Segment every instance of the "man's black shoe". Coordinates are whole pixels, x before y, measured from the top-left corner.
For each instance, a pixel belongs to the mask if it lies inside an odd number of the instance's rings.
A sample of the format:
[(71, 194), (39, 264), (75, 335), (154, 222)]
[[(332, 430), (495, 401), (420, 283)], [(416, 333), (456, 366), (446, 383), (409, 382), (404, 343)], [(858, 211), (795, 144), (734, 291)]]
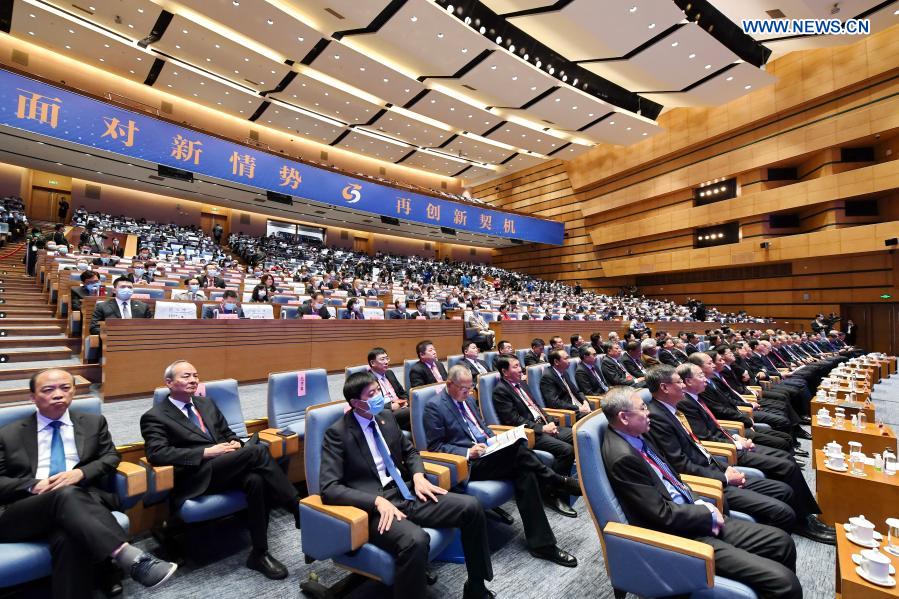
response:
[(259, 553), (252, 551), (249, 556), (246, 565), (250, 569), (258, 571), (268, 578), (274, 580), (280, 580), (285, 578), (289, 575), (287, 568), (267, 552)]
[(799, 416), (799, 423), (801, 424), (810, 425), (812, 421), (810, 416)]
[(560, 491), (564, 495), (581, 496), (582, 494), (578, 479), (571, 477), (563, 477), (563, 479)]
[(556, 563), (556, 564), (567, 567), (576, 567), (578, 563), (575, 557), (562, 550), (555, 545), (551, 545), (537, 549), (530, 549), (530, 554), (535, 557)]
[(809, 457), (809, 453), (807, 451), (800, 449), (796, 448), (798, 449), (794, 449), (794, 455), (800, 457)]
[(548, 508), (564, 516), (574, 518), (579, 514), (558, 496), (553, 496), (546, 499), (544, 503)]
[(793, 531), (793, 534), (800, 536), (819, 543), (830, 545), (836, 545), (836, 541), (835, 537), (826, 534), (818, 530), (813, 529), (809, 527), (808, 522), (802, 525), (798, 525)]
[(804, 429), (798, 426), (795, 429), (795, 434), (797, 438), (801, 439), (810, 440), (812, 439), (812, 435)]
[(493, 599), (496, 597), (495, 593), (484, 587), (482, 582), (481, 586), (482, 590), (472, 590), (469, 581), (466, 581), (463, 590), (463, 599)]
[(815, 515), (807, 515), (806, 522), (807, 527), (817, 531), (824, 535), (836, 538), (836, 529), (824, 523)]

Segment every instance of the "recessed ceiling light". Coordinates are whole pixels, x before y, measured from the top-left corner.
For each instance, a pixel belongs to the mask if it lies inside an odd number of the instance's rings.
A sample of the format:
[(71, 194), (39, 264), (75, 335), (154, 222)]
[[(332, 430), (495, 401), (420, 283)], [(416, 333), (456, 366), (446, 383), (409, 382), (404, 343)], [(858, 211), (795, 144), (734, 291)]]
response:
[(632, 129), (632, 127), (627, 127), (626, 129), (627, 131), (631, 131)]
[(486, 32), (486, 28), (483, 26), (481, 26), (479, 30), (479, 33), (483, 34), (482, 35)]
[(576, 106), (577, 105), (571, 107), (572, 110), (576, 110), (579, 108)]
[(335, 55), (333, 56), (335, 60), (339, 60), (340, 59), (340, 55)]
[(560, 102), (561, 99), (559, 98), (557, 98), (556, 97), (555, 102)]
[(438, 32), (437, 34), (437, 38), (440, 39), (441, 39), (445, 36), (444, 35), (442, 32)]
[(409, 88), (405, 88), (404, 91), (405, 93), (409, 93), (410, 91), (410, 89)]
[(710, 64), (706, 64), (704, 68), (707, 69), (705, 70), (711, 69), (712, 65)]
[(273, 25), (274, 23), (275, 22), (271, 19), (267, 19), (267, 21), (266, 21), (268, 25)]
[(512, 79), (513, 81), (517, 81), (518, 77), (517, 76), (513, 76)]
[(733, 76), (730, 76), (726, 78), (726, 82), (727, 80), (728, 82), (733, 80)]
[(537, 89), (537, 87), (535, 86), (533, 86), (529, 89), (532, 91), (536, 91)]
[(388, 83), (389, 81), (389, 79), (388, 78), (384, 78), (383, 81), (384, 83)]
[(363, 72), (366, 70), (365, 67), (359, 67), (359, 69), (362, 73)]
[(496, 43), (497, 45), (501, 45), (502, 43), (502, 37), (500, 36), (499, 35), (496, 39)]
[(677, 41), (671, 43), (671, 47), (677, 47), (679, 44), (679, 42)]
[(747, 85), (743, 87), (747, 90), (751, 89), (752, 86), (751, 85)]
[(555, 70), (554, 68), (550, 66), (548, 69), (549, 74), (554, 74)]
[(594, 112), (593, 114), (592, 112), (588, 114), (589, 117), (593, 117), (594, 116)]
[(468, 52), (468, 48), (462, 48), (461, 51), (463, 54)]
[(138, 61), (142, 61), (142, 57), (136, 57), (137, 62)]
[(643, 136), (647, 136), (648, 134), (647, 132), (643, 132), (642, 135)]
[(418, 19), (417, 16), (412, 16), (410, 19), (411, 22), (417, 22)]
[(304, 42), (304, 38), (302, 37), (297, 37), (297, 40), (300, 42)]
[(637, 6), (633, 6), (629, 8), (629, 12), (631, 13), (635, 13), (636, 12), (638, 7)]
[(610, 120), (609, 125), (615, 125), (615, 121), (611, 121)]
[(32, 36), (34, 35), (34, 32), (30, 31), (27, 33)]
[(70, 34), (74, 34), (76, 32), (72, 29), (68, 29), (68, 31)]
[(36, 18), (36, 15), (32, 13), (30, 13), (29, 16), (31, 18)]
[(654, 29), (656, 26), (656, 24), (654, 23), (652, 23), (648, 25), (648, 29)]
[(182, 31), (183, 34), (188, 34), (188, 30), (184, 29)]
[(240, 3), (239, 0), (232, 0), (232, 4), (235, 6), (239, 6)]
[(132, 74), (135, 74), (135, 71), (134, 70), (130, 70), (128, 71)]
[(245, 62), (249, 62), (250, 59), (247, 57), (245, 57), (244, 60)]
[(97, 9), (93, 6), (89, 6), (89, 10), (91, 11), (95, 11)]
[(694, 53), (692, 53), (688, 55), (688, 58), (691, 59), (695, 58), (696, 54)]

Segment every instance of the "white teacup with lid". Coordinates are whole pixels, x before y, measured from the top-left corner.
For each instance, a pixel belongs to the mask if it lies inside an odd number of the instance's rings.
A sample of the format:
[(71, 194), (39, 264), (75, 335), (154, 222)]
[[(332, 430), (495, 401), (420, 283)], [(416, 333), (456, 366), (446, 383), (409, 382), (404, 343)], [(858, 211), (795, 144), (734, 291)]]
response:
[(874, 531), (875, 527), (874, 523), (866, 519), (864, 515), (860, 515), (855, 517), (849, 518), (849, 522), (851, 533), (857, 540), (866, 543), (872, 543), (874, 540)]
[(878, 581), (887, 581), (889, 578), (889, 571), (891, 560), (885, 555), (876, 549), (867, 549), (860, 552), (861, 558), (860, 568), (872, 579)]

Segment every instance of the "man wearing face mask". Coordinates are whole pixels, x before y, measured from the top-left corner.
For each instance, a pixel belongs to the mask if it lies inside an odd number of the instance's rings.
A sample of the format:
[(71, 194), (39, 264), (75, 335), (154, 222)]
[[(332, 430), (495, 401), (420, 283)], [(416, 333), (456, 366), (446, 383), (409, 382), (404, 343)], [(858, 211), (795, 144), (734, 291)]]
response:
[(113, 265), (117, 262), (110, 256), (108, 249), (101, 250), (98, 258), (93, 259), (92, 264), (95, 266), (108, 266)]
[(188, 300), (190, 301), (205, 300), (208, 299), (201, 289), (197, 277), (191, 277), (185, 282), (188, 290), (173, 294), (173, 300)]
[(396, 300), (394, 306), (393, 310), (388, 311), (388, 319), (409, 319), (410, 316), (406, 308), (405, 302), (401, 300)]
[(225, 280), (220, 275), (217, 265), (213, 264), (207, 264), (205, 268), (204, 273), (199, 276), (198, 279), (201, 288), (210, 288), (211, 287), (224, 289), (226, 286)]
[(222, 315), (225, 317), (228, 315), (235, 315), (239, 318), (245, 318), (242, 308), (238, 305), (238, 295), (236, 291), (232, 289), (226, 289), (223, 294), (221, 302), (217, 305), (204, 306), (202, 316), (203, 319), (215, 319)]
[(395, 557), (395, 577), (392, 589), (394, 598), (418, 598), (426, 595), (426, 566), (428, 561), (429, 541), (421, 527), (459, 528), (468, 577), (463, 590), (463, 599), (488, 599), (496, 596), (485, 587), (484, 581), (493, 578), (484, 512), (478, 500), (473, 497), (448, 492), (427, 481), (420, 456), (408, 438), (404, 436), (390, 410), (384, 410), (385, 400), (372, 373), (362, 372), (349, 375), (342, 391), (352, 409), (325, 432), (322, 450), (320, 478), (321, 495), (325, 504), (354, 506), (369, 513), (369, 541)]
[(332, 317), (325, 304), (325, 298), (323, 293), (315, 292), (310, 300), (304, 303), (297, 311), (296, 318), (303, 318), (303, 316), (317, 315), (322, 319), (329, 319)]
[(90, 324), (90, 333), (97, 336), (100, 332), (100, 322), (114, 318), (130, 319), (135, 318), (152, 318), (152, 312), (149, 305), (143, 302), (131, 299), (133, 292), (133, 283), (124, 277), (119, 277), (113, 283), (115, 291), (115, 297), (103, 302), (98, 302), (95, 307)]
[(98, 274), (89, 270), (85, 270), (80, 274), (81, 286), (71, 288), (71, 297), (70, 302), (71, 310), (78, 311), (81, 309), (82, 300), (86, 297), (93, 296), (105, 295), (105, 288), (102, 288)]

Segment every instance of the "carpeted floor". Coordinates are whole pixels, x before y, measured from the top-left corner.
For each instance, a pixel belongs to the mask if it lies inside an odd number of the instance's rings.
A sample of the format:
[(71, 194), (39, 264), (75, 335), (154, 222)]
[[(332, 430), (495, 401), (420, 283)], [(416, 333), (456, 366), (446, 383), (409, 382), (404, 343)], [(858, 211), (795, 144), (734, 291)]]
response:
[[(201, 598), (223, 596), (250, 596), (260, 598), (301, 597), (299, 585), (314, 572), (326, 585), (339, 580), (345, 572), (327, 563), (305, 564), (302, 554), (300, 532), (293, 527), (292, 520), (285, 512), (275, 512), (270, 528), (271, 551), (291, 570), (287, 581), (271, 581), (244, 567), (250, 541), (238, 517), (195, 528), (185, 540), (185, 554), (192, 556), (164, 588), (149, 592), (130, 582), (126, 582), (126, 596), (159, 599)], [(581, 564), (576, 569), (567, 569), (532, 558), (525, 548), (522, 529), (513, 501), (504, 507), (517, 518), (512, 526), (490, 521), (495, 579), (489, 586), (500, 597), (540, 597), (556, 599), (611, 598), (612, 594), (595, 529), (582, 500), (574, 505), (581, 515), (573, 520), (547, 511), (560, 546), (576, 556)], [(834, 595), (834, 548), (794, 536), (798, 553), (797, 571), (807, 599), (831, 599)], [(140, 440), (139, 417), (150, 405), (150, 398), (108, 403), (104, 408), (115, 443), (121, 444)], [(899, 374), (875, 386), (872, 396), (883, 421), (895, 425), (899, 420)], [(465, 575), (464, 565), (433, 564), (439, 578), (427, 595), (434, 598), (460, 597)], [(241, 385), (241, 399), (247, 418), (265, 414), (266, 384)], [(368, 581), (351, 594), (351, 598), (390, 597), (384, 586)], [(341, 399), (343, 374), (329, 376), (332, 400)], [(803, 471), (811, 488), (815, 489), (814, 470), (808, 468)], [(157, 546), (153, 538), (144, 538), (138, 543), (151, 551)], [(802, 442), (807, 450), (810, 443)]]

